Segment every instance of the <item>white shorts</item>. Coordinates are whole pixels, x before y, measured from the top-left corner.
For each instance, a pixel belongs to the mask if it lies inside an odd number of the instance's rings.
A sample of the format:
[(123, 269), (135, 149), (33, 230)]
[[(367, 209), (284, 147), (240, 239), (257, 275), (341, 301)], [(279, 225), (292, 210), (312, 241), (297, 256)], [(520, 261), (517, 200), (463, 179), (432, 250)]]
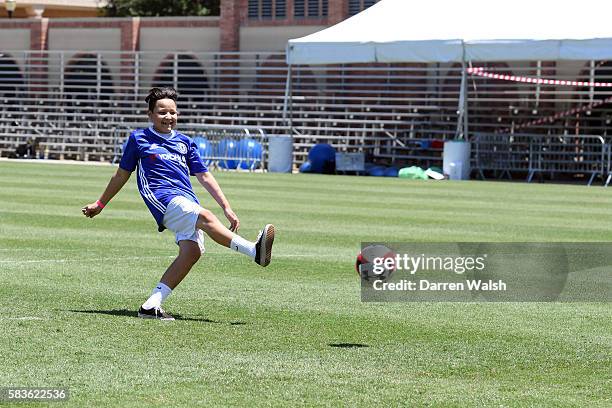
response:
[(178, 245), (179, 241), (186, 240), (197, 242), (202, 253), (205, 253), (204, 242), (204, 234), (202, 230), (196, 228), (196, 223), (202, 207), (196, 203), (183, 196), (176, 196), (171, 200), (166, 209), (163, 221), (165, 227), (175, 233), (175, 241)]

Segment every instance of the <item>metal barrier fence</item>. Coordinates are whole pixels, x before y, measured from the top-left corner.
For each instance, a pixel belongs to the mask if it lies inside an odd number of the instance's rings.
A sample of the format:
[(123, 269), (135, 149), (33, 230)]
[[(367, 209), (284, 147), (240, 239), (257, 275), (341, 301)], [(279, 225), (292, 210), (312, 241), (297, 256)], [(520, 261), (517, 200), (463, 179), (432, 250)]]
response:
[[(266, 167), (268, 147), (268, 138), (263, 129), (254, 128), (192, 124), (182, 124), (180, 132), (192, 137), (205, 164), (210, 168), (222, 170), (237, 170), (252, 171), (261, 170)], [(125, 124), (113, 130), (114, 148), (112, 163), (119, 162), (128, 136), (134, 129), (145, 128), (150, 124), (142, 123), (135, 123), (131, 124)]]
[(600, 177), (603, 181), (610, 171), (610, 161), (609, 146), (601, 136), (591, 135), (548, 135), (526, 134), (478, 134), (472, 139), (474, 168), (484, 180), (484, 171), (492, 171), (497, 173), (498, 177), (512, 177), (512, 173), (526, 173), (528, 183), (537, 174), (547, 174), (554, 178), (555, 174), (582, 174), (589, 177), (588, 185), (591, 185), (595, 178)]
[(605, 182), (605, 186), (608, 187), (612, 179), (612, 145), (608, 144), (607, 147), (607, 177)]

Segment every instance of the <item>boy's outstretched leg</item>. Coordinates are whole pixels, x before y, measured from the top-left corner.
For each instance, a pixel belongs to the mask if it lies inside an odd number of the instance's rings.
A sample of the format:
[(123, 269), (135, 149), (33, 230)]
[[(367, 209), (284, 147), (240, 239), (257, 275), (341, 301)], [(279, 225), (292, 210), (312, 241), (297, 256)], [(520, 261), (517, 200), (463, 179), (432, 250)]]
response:
[(164, 320), (175, 320), (172, 316), (165, 312), (161, 307), (162, 302), (170, 295), (172, 291), (184, 278), (199, 259), (201, 254), (201, 250), (198, 243), (190, 240), (183, 240), (178, 242), (179, 248), (179, 254), (163, 275), (160, 282), (155, 288), (149, 298), (141, 307), (137, 316), (144, 318), (154, 318)]
[(202, 230), (216, 242), (224, 246), (248, 256), (261, 266), (267, 266), (270, 262), (275, 233), (273, 224), (267, 224), (260, 232), (256, 241), (252, 242), (247, 240), (231, 231), (221, 223), (217, 217), (210, 210), (202, 209), (197, 221), (196, 227)]

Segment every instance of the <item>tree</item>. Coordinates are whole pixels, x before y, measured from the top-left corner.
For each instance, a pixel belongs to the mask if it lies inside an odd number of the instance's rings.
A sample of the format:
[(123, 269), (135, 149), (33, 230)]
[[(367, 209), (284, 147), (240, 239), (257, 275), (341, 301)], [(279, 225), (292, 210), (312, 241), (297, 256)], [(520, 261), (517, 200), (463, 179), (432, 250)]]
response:
[(107, 5), (100, 9), (103, 16), (110, 17), (153, 17), (176, 16), (218, 16), (220, 13), (220, 0), (108, 0)]

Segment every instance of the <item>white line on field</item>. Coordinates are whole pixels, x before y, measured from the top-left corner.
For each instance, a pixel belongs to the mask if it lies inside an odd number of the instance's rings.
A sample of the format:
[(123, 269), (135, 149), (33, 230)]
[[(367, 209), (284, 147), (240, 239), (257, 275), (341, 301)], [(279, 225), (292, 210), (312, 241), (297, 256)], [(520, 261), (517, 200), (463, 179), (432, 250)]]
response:
[(170, 255), (166, 256), (161, 256), (139, 257), (114, 257), (96, 258), (74, 259), (48, 259), (26, 260), (0, 260), (0, 264), (23, 264), (46, 263), (55, 263), (78, 262), (97, 262), (117, 260), (138, 260), (159, 259), (174, 258), (174, 255)]
[(117, 166), (117, 164), (113, 164), (109, 162), (80, 161), (72, 160), (62, 160), (40, 159), (18, 159), (0, 158), (0, 162), (13, 163), (18, 163), (41, 164), (68, 164), (77, 165), (100, 166)]
[(23, 317), (10, 317), (0, 318), (0, 320), (45, 320), (44, 318), (33, 316), (25, 316)]
[[(111, 261), (115, 260), (120, 261), (163, 259), (175, 258), (175, 255), (168, 255), (164, 256), (131, 257), (114, 257), (94, 258), (72, 259), (44, 259), (22, 260), (0, 260), (0, 264), (11, 264), (15, 265), (20, 264), (29, 264), (52, 263), (86, 262), (98, 262)], [(292, 254), (286, 255), (277, 255), (278, 258), (304, 258), (306, 257), (320, 259), (325, 257), (308, 254)], [(207, 256), (219, 256), (223, 254), (209, 254)], [(333, 258), (337, 258), (335, 255)]]
[[(37, 249), (29, 248), (0, 248), (0, 251), (27, 251), (32, 252), (30, 251), (34, 251)], [(82, 253), (82, 249), (62, 249), (61, 252), (72, 252), (81, 251)]]

